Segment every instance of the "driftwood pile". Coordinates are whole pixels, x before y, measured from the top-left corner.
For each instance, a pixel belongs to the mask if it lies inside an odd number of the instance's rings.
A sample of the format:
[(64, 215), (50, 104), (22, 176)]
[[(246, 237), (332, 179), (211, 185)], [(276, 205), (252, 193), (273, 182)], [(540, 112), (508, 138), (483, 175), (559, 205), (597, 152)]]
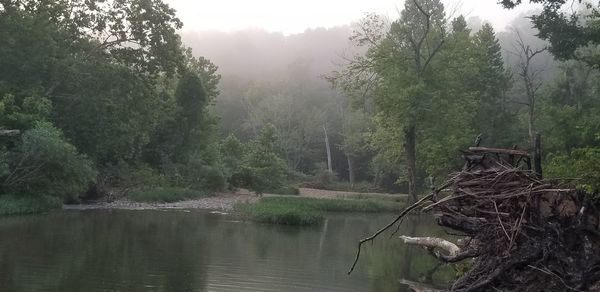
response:
[(359, 242), (359, 251), (362, 243), (373, 240), (377, 235), (402, 221), (402, 217), (413, 211), (427, 212), (435, 216), (439, 225), (450, 229), (464, 237), (458, 244), (444, 239), (427, 237), (417, 238), (401, 236), (405, 243), (423, 246), (442, 262), (457, 262), (472, 258), (472, 267), (450, 287), (449, 291), (600, 291), (600, 206), (591, 194), (566, 186), (556, 181), (542, 180), (539, 174), (531, 170), (529, 155), (525, 152), (509, 149), (494, 149), (473, 147), (463, 153), (466, 161), (463, 170), (452, 175), (447, 183), (405, 210), (396, 220), (372, 236)]

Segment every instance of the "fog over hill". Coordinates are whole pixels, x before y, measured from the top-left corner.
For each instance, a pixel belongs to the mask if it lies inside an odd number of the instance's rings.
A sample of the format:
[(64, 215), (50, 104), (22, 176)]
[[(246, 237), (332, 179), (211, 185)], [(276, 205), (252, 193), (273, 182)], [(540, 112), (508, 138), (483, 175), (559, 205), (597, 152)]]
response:
[[(182, 31), (183, 43), (192, 48), (195, 55), (206, 57), (219, 67), (219, 73), (226, 79), (234, 75), (245, 80), (262, 80), (280, 76), (299, 66), (306, 67), (304, 72), (314, 78), (338, 69), (345, 61), (340, 57), (351, 55), (354, 49), (349, 39), (354, 28), (350, 25), (327, 28), (306, 29), (303, 33), (288, 35), (278, 32), (271, 32), (261, 29), (248, 29), (232, 32), (208, 31)], [(547, 44), (535, 36), (536, 32), (529, 21), (524, 13), (509, 23), (505, 29), (497, 32), (497, 36), (503, 48), (507, 63), (512, 63), (516, 60), (511, 59), (510, 52), (514, 50), (515, 29), (519, 30), (526, 42), (534, 47), (542, 47)], [(469, 26), (475, 33), (486, 21), (475, 15), (468, 18)], [(552, 67), (550, 54), (546, 54), (541, 62)]]
[(249, 29), (230, 33), (218, 32), (184, 32), (183, 37), (184, 43), (192, 48), (195, 54), (207, 57), (220, 68), (219, 72), (224, 76), (235, 75), (251, 78), (272, 76), (288, 69), (290, 65), (300, 63), (309, 68), (309, 72), (319, 75), (335, 69), (334, 61), (350, 47), (348, 39), (352, 31), (350, 25), (338, 27), (309, 29), (300, 34), (285, 36), (281, 33), (275, 33), (257, 29)]
[[(250, 140), (267, 124), (274, 124), (280, 136), (293, 135), (283, 140), (291, 144), (282, 146), (288, 160), (293, 167), (304, 171), (314, 168), (314, 165), (301, 165), (300, 161), (320, 161), (325, 154), (321, 145), (324, 125), (330, 128), (330, 136), (333, 146), (334, 163), (340, 163), (337, 167), (343, 173), (345, 158), (339, 147), (343, 140), (343, 125), (349, 101), (341, 93), (333, 89), (323, 76), (340, 69), (347, 62), (344, 58), (360, 52), (350, 41), (355, 24), (335, 27), (308, 29), (302, 33), (289, 35), (258, 29), (249, 29), (233, 32), (205, 31), (182, 31), (182, 37), (185, 44), (193, 49), (194, 55), (205, 57), (219, 67), (218, 73), (223, 77), (219, 85), (220, 91), (214, 109), (220, 118), (219, 126), (222, 138), (232, 134), (243, 140)], [(513, 75), (518, 76), (514, 68), (518, 60), (513, 53), (517, 29), (526, 43), (534, 47), (544, 47), (546, 43), (537, 38), (528, 19), (522, 16), (509, 23), (506, 30), (496, 32), (508, 68), (514, 71)], [(550, 76), (555, 63), (548, 53), (535, 60), (534, 66), (545, 69)], [(467, 19), (473, 34), (486, 22), (482, 18), (472, 16)], [(519, 80), (515, 78), (515, 98), (519, 99), (522, 92)]]

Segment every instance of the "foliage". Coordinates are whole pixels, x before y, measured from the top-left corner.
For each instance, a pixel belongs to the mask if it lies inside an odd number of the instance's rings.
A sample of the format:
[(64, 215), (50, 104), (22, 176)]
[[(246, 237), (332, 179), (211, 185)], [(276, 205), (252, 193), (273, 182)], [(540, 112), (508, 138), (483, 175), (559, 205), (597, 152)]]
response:
[(566, 178), (577, 179), (573, 182), (579, 187), (584, 189), (589, 192), (593, 192), (597, 193), (600, 189), (600, 178), (597, 173), (600, 173), (600, 148), (577, 148), (572, 150), (569, 154), (550, 154), (547, 158), (548, 163), (545, 168), (546, 174), (549, 178)]
[(511, 75), (507, 68), (505, 68), (504, 61), (501, 53), (502, 49), (491, 25), (486, 23), (481, 28), (472, 38), (474, 52), (473, 54), (476, 59), (475, 69), (476, 75), (474, 76), (478, 98), (479, 107), (473, 123), (476, 123), (475, 129), (476, 133), (481, 133), (486, 144), (498, 147), (512, 147), (517, 139), (515, 134), (519, 131), (514, 127), (517, 123), (514, 115), (511, 111), (507, 92), (511, 85)]
[(251, 142), (248, 146), (248, 150), (243, 159), (243, 163), (239, 170), (233, 174), (240, 187), (245, 187), (255, 192), (260, 195), (266, 192), (270, 192), (282, 188), (286, 181), (287, 167), (284, 161), (276, 154), (275, 149), (277, 140), (274, 126), (267, 125), (262, 131), (260, 137), (256, 140)]
[(128, 194), (128, 198), (134, 201), (139, 202), (160, 202), (167, 203), (181, 201), (185, 200), (194, 199), (207, 196), (207, 194), (200, 191), (195, 190), (191, 189), (170, 187), (160, 187), (144, 191), (134, 192), (129, 195)]
[[(215, 65), (205, 58), (193, 56), (191, 50), (183, 48), (177, 30), (183, 27), (174, 10), (160, 0), (90, 1), (77, 0), (55, 1), (4, 1), (0, 7), (0, 37), (4, 40), (0, 45), (0, 126), (25, 131), (22, 144), (15, 143), (13, 139), (0, 141), (8, 153), (0, 162), (2, 173), (10, 178), (2, 186), (2, 191), (41, 192), (57, 195), (59, 186), (72, 199), (86, 189), (94, 174), (92, 163), (100, 170), (93, 193), (101, 194), (112, 188), (120, 188), (122, 192), (143, 187), (149, 188), (165, 185), (192, 187), (209, 191), (220, 190), (225, 186), (225, 177), (217, 148), (216, 119), (206, 109), (218, 93), (217, 86), (220, 79)], [(15, 175), (28, 176), (23, 169), (38, 168), (41, 175), (34, 181), (17, 184)], [(32, 129), (36, 123), (50, 121), (60, 130)], [(38, 149), (25, 143), (37, 137)], [(14, 174), (4, 174), (7, 165)], [(49, 133), (55, 130), (64, 133), (64, 138), (58, 133)], [(53, 159), (63, 159), (63, 166)], [(79, 156), (78, 151), (91, 159)], [(31, 153), (42, 153), (35, 157)]]
[(68, 34), (71, 40), (80, 39), (96, 39), (96, 48), (105, 51), (121, 63), (128, 64), (139, 70), (154, 73), (161, 71), (168, 72), (174, 72), (183, 57), (180, 47), (180, 41), (176, 31), (182, 27), (181, 21), (175, 17), (175, 11), (159, 0), (133, 0), (102, 2), (77, 0), (57, 1), (42, 1), (29, 0), (25, 1), (3, 1), (3, 9), (0, 13), (10, 15), (30, 13), (36, 17), (38, 16)]
[(600, 157), (600, 119), (596, 111), (600, 106), (600, 100), (598, 99), (600, 74), (597, 70), (592, 68), (584, 62), (578, 61), (570, 61), (562, 64), (560, 69), (562, 74), (558, 76), (551, 86), (547, 87), (541, 103), (540, 129), (543, 139), (543, 146), (546, 153), (545, 174), (551, 177), (576, 178), (575, 183), (590, 192), (599, 190), (600, 183), (598, 179), (598, 164)]
[(33, 129), (26, 131), (17, 147), (9, 153), (9, 173), (2, 177), (1, 192), (17, 194), (43, 194), (64, 199), (76, 199), (79, 194), (86, 190), (91, 182), (95, 179), (96, 173), (93, 169), (91, 162), (83, 155), (79, 154), (74, 146), (65, 141), (60, 130), (47, 123), (38, 123)]
[[(321, 161), (324, 154), (323, 135), (323, 126), (339, 129), (339, 113), (335, 110), (343, 101), (338, 95), (331, 93), (326, 89), (303, 80), (299, 78), (301, 80), (279, 81), (283, 84), (255, 84), (249, 85), (242, 99), (248, 115), (243, 124), (254, 138), (259, 136), (261, 130), (269, 125), (274, 128), (277, 138), (277, 150), (290, 168), (297, 171), (310, 172), (315, 168), (315, 164)], [(303, 75), (307, 72), (300, 72), (299, 75)], [(302, 68), (297, 70), (306, 70)]]
[(160, 172), (146, 164), (141, 163), (135, 164), (127, 163), (121, 160), (115, 164), (107, 164), (101, 169), (97, 184), (101, 188), (111, 187), (121, 189), (124, 194), (133, 189), (145, 188), (146, 189), (159, 187), (168, 183), (166, 177), (160, 174)]
[(544, 139), (544, 148), (549, 152), (560, 152), (567, 153), (576, 148), (584, 148), (589, 146), (600, 147), (598, 137), (600, 130), (600, 118), (597, 114), (597, 110), (600, 106), (598, 95), (600, 91), (598, 80), (600, 80), (600, 72), (591, 68), (582, 62), (572, 61), (561, 64), (561, 73), (547, 89), (541, 101), (540, 129)]
[[(542, 39), (549, 41), (551, 45), (550, 50), (554, 56), (562, 60), (579, 59), (599, 69), (600, 63), (600, 58), (580, 55), (582, 49), (600, 46), (600, 39), (598, 39), (598, 33), (600, 33), (600, 8), (592, 3), (579, 1), (579, 9), (572, 9), (575, 3), (571, 3), (571, 9), (563, 9), (568, 2), (564, 0), (529, 0), (533, 3), (541, 3), (544, 9), (536, 15), (531, 16), (532, 22), (539, 31), (538, 36)], [(500, 2), (505, 8), (512, 8), (517, 5), (521, 4), (521, 0), (504, 0)]]
[(46, 98), (35, 96), (28, 96), (23, 98), (21, 102), (17, 102), (12, 94), (6, 94), (0, 98), (0, 125), (13, 129), (31, 129), (37, 121), (42, 121), (47, 120), (50, 114), (52, 107), (50, 100)]
[[(121, 160), (130, 162), (140, 158), (144, 146), (148, 143), (159, 113), (160, 107), (159, 95), (152, 87), (151, 81), (144, 76), (138, 75), (125, 65), (111, 63), (103, 58), (75, 64), (71, 70), (74, 76), (82, 75), (75, 80), (67, 80), (69, 87), (64, 93), (53, 96), (53, 119), (78, 149), (91, 157), (98, 166), (110, 163), (116, 163)], [(86, 75), (85, 72), (94, 72)]]
[[(331, 78), (338, 87), (350, 93), (358, 89), (366, 90), (374, 98), (375, 112), (372, 117), (374, 129), (368, 137), (371, 149), (376, 153), (370, 165), (377, 181), (391, 173), (400, 176), (397, 183), (402, 184), (408, 183), (409, 193), (414, 196), (415, 185), (423, 189), (425, 176), (441, 177), (461, 163), (456, 158), (456, 152), (472, 143), (472, 139), (479, 133), (486, 133), (490, 143), (509, 143), (510, 137), (497, 134), (507, 129), (498, 127), (509, 125), (514, 120), (505, 108), (506, 101), (504, 95), (509, 85), (509, 77), (504, 68), (500, 47), (491, 26), (487, 25), (473, 36), (463, 16), (453, 19), (450, 31), (445, 24), (446, 19), (443, 6), (440, 1), (407, 1), (400, 17), (388, 26), (375, 16), (368, 16), (353, 38), (357, 46), (364, 46), (367, 50), (366, 55), (354, 58), (342, 72), (335, 72)], [(404, 170), (398, 170), (397, 165), (403, 165)]]
[(227, 186), (226, 170), (219, 160), (218, 154), (215, 147), (209, 147), (210, 151), (199, 153), (189, 158), (189, 161), (182, 163), (171, 163), (163, 165), (162, 169), (170, 185), (180, 187), (191, 188), (208, 192), (212, 192), (224, 190)]
[(50, 196), (40, 195), (28, 196), (9, 194), (5, 194), (0, 197), (0, 215), (13, 215), (32, 214), (46, 212), (51, 210), (60, 209), (62, 206), (62, 199)]
[(230, 135), (223, 140), (220, 146), (220, 152), (222, 156), (223, 164), (226, 171), (227, 172), (228, 182), (230, 186), (237, 186), (243, 183), (240, 176), (243, 162), (243, 159), (245, 155), (245, 147), (234, 135)]

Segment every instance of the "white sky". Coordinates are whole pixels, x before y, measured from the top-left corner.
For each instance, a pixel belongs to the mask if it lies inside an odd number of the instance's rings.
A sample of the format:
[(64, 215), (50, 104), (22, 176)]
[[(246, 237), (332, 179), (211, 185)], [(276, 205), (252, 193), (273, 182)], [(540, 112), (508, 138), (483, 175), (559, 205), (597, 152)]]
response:
[[(403, 8), (403, 0), (301, 0), (164, 0), (177, 10), (177, 14), (184, 24), (184, 30), (195, 31), (206, 31), (213, 30), (229, 32), (246, 28), (261, 28), (269, 31), (290, 34), (303, 32), (306, 28), (329, 27), (348, 24), (361, 18), (368, 12), (374, 12), (388, 16), (393, 19), (397, 18), (399, 9)], [(504, 30), (508, 22), (519, 15), (536, 7), (531, 4), (523, 4), (512, 11), (504, 9), (494, 0), (442, 0), (446, 7), (447, 13), (455, 8), (459, 7), (458, 11), (468, 18), (472, 16), (477, 16), (491, 23), (498, 30)]]

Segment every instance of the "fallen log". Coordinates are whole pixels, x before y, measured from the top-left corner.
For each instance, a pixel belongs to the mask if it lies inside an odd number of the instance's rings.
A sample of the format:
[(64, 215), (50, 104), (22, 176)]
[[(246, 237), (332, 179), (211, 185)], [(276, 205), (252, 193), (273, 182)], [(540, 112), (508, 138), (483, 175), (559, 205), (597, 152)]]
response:
[(475, 153), (483, 153), (504, 154), (513, 155), (524, 156), (529, 156), (529, 154), (525, 151), (513, 149), (492, 148), (484, 147), (469, 147), (468, 150)]
[(402, 235), (398, 238), (402, 239), (405, 244), (409, 244), (416, 245), (429, 249), (438, 248), (443, 250), (447, 252), (449, 256), (454, 257), (458, 255), (462, 250), (455, 244), (447, 240), (439, 238), (433, 237), (411, 237)]

